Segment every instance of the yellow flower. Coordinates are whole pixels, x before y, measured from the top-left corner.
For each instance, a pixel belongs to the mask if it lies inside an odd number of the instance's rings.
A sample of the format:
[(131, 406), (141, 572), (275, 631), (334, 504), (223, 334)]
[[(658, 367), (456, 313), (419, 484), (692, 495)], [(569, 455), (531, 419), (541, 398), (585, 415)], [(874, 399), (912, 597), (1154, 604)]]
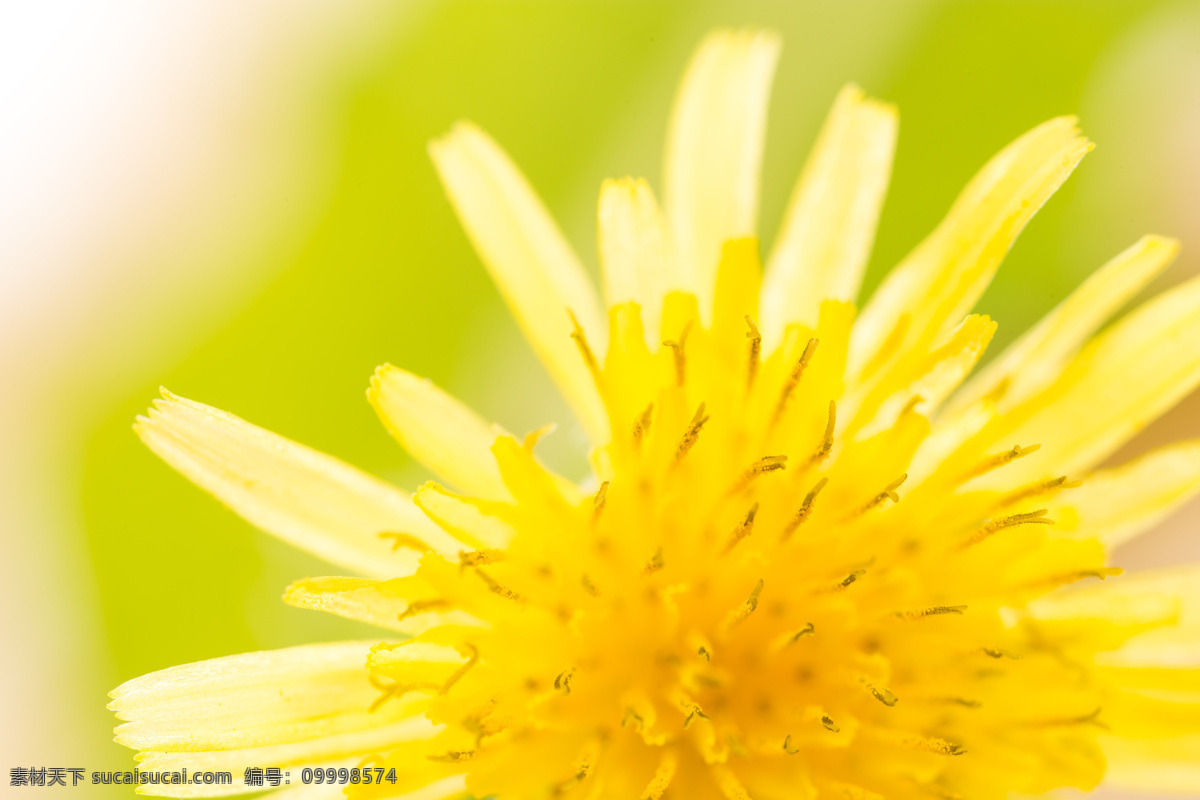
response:
[(526, 333), (591, 437), (595, 480), (584, 489), (544, 468), (533, 454), (541, 430), (522, 439), (497, 431), (433, 385), (391, 365), (378, 369), (367, 395), (390, 432), (441, 479), (407, 495), (346, 465), (211, 408), (165, 393), (136, 431), (165, 460), (259, 527), (364, 577), (302, 579), (287, 589), (285, 601), (377, 624), (393, 633), (387, 641), (306, 646), (179, 667), (133, 680), (113, 692), (118, 741), (142, 751), (142, 769), (232, 770), (239, 792), (246, 766), (285, 768), (295, 791), (303, 767), (368, 765), (390, 780), (350, 786), (352, 797), (646, 798), (960, 797), (984, 800), (1115, 781), (1144, 789), (1200, 790), (1200, 570), (1193, 566), (1124, 576), (1106, 560), (1110, 547), (1143, 531), (1200, 488), (1200, 442), (1175, 444), (1114, 469), (1092, 470), (1200, 380), (1200, 281), (1178, 286), (1093, 335), (1172, 259), (1175, 243), (1149, 236), (1123, 252), (969, 381), (996, 325), (971, 311), (1016, 236), (1090, 148), (1069, 118), (1051, 120), (1017, 139), (980, 170), (936, 229), (888, 277), (859, 313), (854, 305), (889, 174), (896, 131), (895, 111), (850, 87), (840, 93), (793, 195), (764, 271), (755, 238), (759, 163), (777, 39), (762, 32), (718, 32), (705, 39), (688, 69), (670, 121), (662, 208), (644, 180), (621, 179), (602, 186), (597, 217), (607, 321), (582, 266), (520, 173), (484, 133), (463, 123), (432, 145), (432, 157), (466, 230)]

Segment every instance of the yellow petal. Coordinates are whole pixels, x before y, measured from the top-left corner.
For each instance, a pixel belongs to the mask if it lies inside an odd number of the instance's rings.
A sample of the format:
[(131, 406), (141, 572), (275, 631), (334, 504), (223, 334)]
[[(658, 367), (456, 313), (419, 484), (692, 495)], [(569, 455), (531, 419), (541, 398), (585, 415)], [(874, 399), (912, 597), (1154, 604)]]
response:
[(607, 443), (607, 416), (592, 377), (571, 335), (573, 313), (593, 347), (604, 344), (604, 322), (595, 292), (584, 269), (529, 183), (495, 142), (471, 123), (459, 123), (446, 135), (430, 144), (429, 150), (448, 195), (470, 239), (526, 335), (594, 442)]
[(1104, 753), (1108, 763), (1105, 781), (1107, 785), (1140, 792), (1184, 793), (1193, 795), (1200, 792), (1200, 734), (1167, 739), (1126, 739), (1108, 736), (1102, 738)]
[(1146, 236), (1111, 260), (1085, 281), (1079, 288), (969, 381), (947, 406), (947, 412), (958, 410), (993, 392), (1001, 395), (1004, 406), (1010, 406), (1045, 388), (1060, 374), (1064, 365), (1096, 330), (1129, 301), (1173, 260), (1179, 249), (1178, 241), (1156, 236)]
[(769, 93), (780, 46), (778, 37), (768, 32), (719, 30), (705, 38), (690, 62), (677, 95), (670, 120), (665, 153), (664, 205), (678, 254), (680, 266), (689, 280), (688, 290), (698, 295), (702, 317), (708, 320), (721, 244), (729, 239), (755, 235), (757, 226), (759, 179)]
[(505, 547), (515, 536), (515, 531), (511, 525), (498, 517), (488, 513), (489, 505), (483, 501), (476, 501), (450, 492), (434, 482), (429, 482), (419, 487), (413, 497), (414, 503), (441, 528), (472, 547), (480, 549)]
[(330, 562), (367, 576), (391, 577), (413, 572), (420, 552), (407, 548), (393, 550), (390, 540), (380, 535), (396, 531), (439, 552), (455, 554), (462, 545), (428, 522), (406, 494), (338, 460), (271, 433), (220, 410), (176, 396), (163, 389), (163, 399), (156, 401), (146, 417), (139, 417), (134, 427), (142, 441), (166, 462), (257, 527)]
[(1069, 175), (1092, 145), (1077, 134), (1074, 117), (1052, 119), (1023, 135), (990, 160), (969, 183), (939, 226), (887, 276), (865, 307), (855, 328), (851, 354), (851, 375), (856, 374), (877, 355), (906, 315), (910, 315), (896, 353), (922, 349), (961, 321), (986, 289), (1003, 257), (1029, 220)]
[(897, 116), (894, 107), (866, 98), (859, 88), (850, 84), (840, 91), (796, 185), (768, 263), (764, 283), (761, 325), (768, 353), (780, 338), (787, 322), (816, 325), (821, 300), (832, 299), (855, 302), (865, 269), (890, 175), (897, 130)]
[(679, 266), (666, 222), (650, 187), (644, 179), (625, 178), (620, 180), (607, 180), (602, 184), (598, 210), (598, 244), (606, 304), (610, 307), (633, 301), (641, 307), (648, 345), (658, 346), (663, 299), (668, 292), (689, 289), (688, 284)]
[(319, 644), (243, 654), (173, 667), (132, 680), (111, 691), (110, 707), (124, 723), (116, 728), (116, 742), (131, 748), (170, 753), (257, 748), (296, 743), (318, 750), (328, 744), (332, 753), (340, 736), (357, 735), (411, 719), (413, 710), (397, 699), (383, 704), (373, 713), (368, 710), (381, 694), (370, 684), (366, 663), (373, 641)]
[(389, 431), (411, 455), (451, 485), (471, 495), (489, 499), (507, 499), (508, 495), (491, 452), (491, 447), (497, 435), (492, 427), (466, 406), (428, 380), (386, 363), (376, 370), (367, 393), (368, 399)]
[(1060, 496), (1049, 515), (1059, 521), (1059, 528), (1081, 535), (1098, 538), (1111, 548), (1133, 538), (1152, 527), (1200, 490), (1200, 440), (1190, 440), (1161, 448), (1119, 467), (1094, 473), (1085, 480), (1082, 486)]
[(1005, 443), (1042, 444), (1042, 450), (1003, 468), (1003, 478), (1014, 485), (1050, 474), (1080, 474), (1093, 467), (1190, 392), (1200, 379), (1200, 278), (1195, 278), (1147, 302), (1096, 339), (1075, 358), (1053, 386), (1012, 410), (996, 432)]
[(450, 624), (464, 626), (484, 624), (465, 612), (449, 609), (445, 603), (431, 603), (413, 602), (403, 581), (375, 581), (366, 579), (337, 577), (304, 578), (291, 584), (284, 593), (283, 600), (296, 607), (322, 611), (415, 636), (435, 626)]

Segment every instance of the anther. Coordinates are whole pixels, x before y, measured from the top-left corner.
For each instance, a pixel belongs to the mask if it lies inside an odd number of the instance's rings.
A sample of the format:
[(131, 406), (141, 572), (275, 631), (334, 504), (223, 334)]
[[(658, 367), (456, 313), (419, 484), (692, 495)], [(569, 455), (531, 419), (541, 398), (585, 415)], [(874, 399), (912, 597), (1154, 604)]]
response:
[(432, 552), (432, 548), (420, 539), (410, 534), (401, 532), (389, 532), (385, 531), (377, 534), (380, 538), (393, 539), (392, 550), (395, 551), (403, 547), (422, 553)]
[(575, 670), (572, 668), (557, 675), (554, 682), (554, 688), (568, 696), (571, 692), (570, 682), (574, 675)]
[(729, 615), (725, 622), (725, 627), (729, 628), (743, 621), (753, 613), (757, 607), (761, 593), (764, 587), (764, 581), (759, 579), (747, 600), (743, 604), (733, 611)]
[(473, 551), (459, 551), (459, 555), (460, 572), (470, 567), (477, 567), (497, 562), (504, 558), (504, 551), (496, 549), (485, 549)]
[(909, 620), (914, 620), (932, 616), (949, 615), (962, 615), (968, 607), (965, 605), (956, 605), (954, 606), (935, 606), (917, 609), (896, 611), (891, 615), (897, 618)]
[(745, 319), (749, 329), (746, 335), (750, 342), (747, 377), (747, 387), (752, 386), (757, 374), (761, 352), (761, 344), (762, 340), (760, 332), (752, 318), (746, 314)]
[(813, 338), (808, 341), (802, 354), (792, 369), (783, 387), (771, 420), (772, 424), (778, 421), (784, 410), (792, 393), (799, 382), (818, 344), (818, 339)]
[(888, 707), (894, 707), (898, 702), (899, 698), (889, 690), (866, 682), (864, 684), (870, 694), (876, 699)]
[(1049, 510), (1044, 508), (1035, 511), (1011, 515), (990, 520), (959, 545), (959, 549), (965, 549), (986, 540), (997, 532), (1001, 530), (1026, 524), (1041, 524), (1052, 525), (1055, 521), (1045, 517)]
[(823, 715), (820, 720), (823, 726), (828, 730), (835, 733), (840, 732), (840, 727), (827, 715)]
[(522, 599), (519, 594), (501, 585), (477, 567), (474, 571), (484, 582), (493, 593), (510, 600), (519, 601)]
[(593, 513), (592, 518), (594, 522), (600, 515), (606, 505), (607, 493), (610, 485), (610, 481), (603, 481), (600, 485), (598, 490), (593, 497)]
[(723, 553), (728, 553), (742, 540), (747, 537), (752, 533), (755, 520), (759, 507), (759, 503), (755, 502), (752, 506), (744, 519), (734, 530), (729, 540), (724, 549)]
[(676, 382), (678, 386), (684, 386), (686, 378), (686, 362), (685, 347), (687, 338), (693, 325), (693, 320), (688, 320), (684, 326), (677, 340), (664, 340), (662, 345), (672, 348), (676, 375)]
[(601, 372), (597, 360), (586, 339), (585, 334), (573, 311), (567, 309), (573, 328), (571, 337), (576, 343), (585, 362), (598, 386), (601, 382)]
[(833, 586), (834, 591), (844, 590), (856, 582), (860, 578), (866, 574), (866, 569), (859, 569), (849, 574)]
[(788, 455), (773, 455), (762, 457), (753, 464), (742, 474), (743, 481), (748, 482), (752, 480), (763, 473), (786, 469), (786, 464), (788, 459)]
[(640, 796), (640, 800), (660, 800), (668, 789), (674, 777), (676, 770), (676, 758), (673, 752), (668, 751), (663, 753), (658, 766), (653, 777)]
[(433, 610), (449, 608), (451, 605), (448, 600), (438, 598), (423, 600), (415, 600), (409, 603), (405, 610), (398, 615), (397, 620), (402, 621), (418, 614)]
[(475, 751), (450, 751), (446, 753), (435, 755), (428, 755), (427, 759), (435, 762), (454, 763), (468, 761), (475, 757)]
[(650, 428), (654, 406), (654, 404), (650, 403), (635, 423), (633, 429), (633, 439), (636, 446), (639, 446)]
[(783, 750), (790, 755), (794, 755), (800, 752), (801, 748), (793, 746), (791, 742), (792, 738), (791, 734), (787, 734), (783, 743)]
[(1041, 448), (1040, 443), (1026, 447), (1016, 445), (1010, 450), (987, 456), (976, 466), (963, 475), (959, 482), (963, 482), (1003, 466), (1015, 460), (1035, 452)]
[(828, 478), (822, 478), (806, 496), (803, 501), (800, 508), (785, 528), (781, 537), (781, 541), (787, 541), (795, 531), (811, 514), (813, 503), (818, 495), (828, 482)]
[(880, 492), (876, 495), (862, 508), (863, 513), (876, 507), (885, 500), (889, 499), (894, 503), (898, 503), (900, 498), (896, 491), (907, 479), (907, 472), (888, 485)]
[(663, 549), (660, 545), (653, 556), (646, 563), (643, 570), (644, 574), (649, 575), (659, 571), (664, 568)]
[(816, 463), (824, 460), (831, 452), (834, 441), (834, 432), (836, 424), (836, 401), (831, 400), (829, 404), (829, 408), (826, 428), (823, 437), (822, 441), (810, 459), (810, 463)]
[(1056, 478), (1044, 479), (1026, 485), (1015, 490), (1004, 496), (998, 505), (1002, 507), (1008, 506), (1025, 499), (1035, 496), (1052, 492), (1059, 489), (1077, 488), (1082, 485), (1082, 481), (1071, 481), (1064, 475)]
[(678, 446), (676, 452), (676, 460), (682, 459), (690, 450), (695, 443), (701, 430), (709, 418), (705, 413), (706, 404), (701, 402), (688, 428)]
[(810, 636), (815, 635), (815, 627), (812, 622), (808, 622), (804, 627), (792, 635), (788, 640), (787, 644), (793, 644), (806, 636)]
[(709, 650), (704, 646), (699, 646), (697, 653), (706, 663), (711, 663), (711, 654)]
[(451, 674), (440, 688), (440, 694), (445, 694), (474, 666), (478, 663), (479, 657), (479, 650), (473, 645), (468, 643), (461, 646), (469, 652), (468, 660), (453, 673)]
[(582, 587), (587, 594), (592, 597), (595, 598), (600, 596), (600, 591), (591, 580), (588, 575), (584, 574), (581, 579), (581, 583)]

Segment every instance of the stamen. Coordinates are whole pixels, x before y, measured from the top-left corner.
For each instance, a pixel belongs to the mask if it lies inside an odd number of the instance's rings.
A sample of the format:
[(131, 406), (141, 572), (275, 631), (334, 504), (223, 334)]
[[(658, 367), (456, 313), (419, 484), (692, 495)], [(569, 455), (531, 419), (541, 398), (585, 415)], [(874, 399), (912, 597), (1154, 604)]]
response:
[(981, 650), (984, 654), (994, 659), (1003, 659), (1020, 660), (1020, 656), (998, 648), (982, 647)]
[(823, 715), (820, 720), (823, 726), (828, 730), (835, 733), (840, 732), (840, 727), (827, 715)]
[(645, 575), (650, 575), (664, 568), (663, 551), (662, 546), (659, 546), (654, 554), (651, 558), (645, 565), (643, 571)]
[(574, 675), (575, 669), (572, 668), (557, 675), (554, 682), (554, 688), (568, 696), (571, 692), (570, 682)]
[(400, 532), (394, 532), (386, 531), (378, 533), (378, 537), (393, 540), (392, 549), (394, 551), (398, 550), (402, 547), (406, 547), (412, 550), (422, 553), (427, 553), (432, 552), (432, 548), (422, 540), (411, 534)]
[(954, 606), (936, 606), (911, 610), (905, 610), (893, 612), (892, 616), (902, 619), (909, 620), (914, 620), (932, 616), (947, 615), (951, 614), (960, 615), (967, 609), (967, 605), (956, 605)]
[(867, 573), (865, 569), (860, 569), (851, 573), (837, 583), (832, 588), (833, 591), (838, 591), (846, 589)]
[(693, 320), (688, 320), (685, 324), (677, 340), (664, 340), (662, 345), (672, 348), (673, 352), (676, 375), (676, 382), (678, 386), (684, 386), (686, 379), (686, 362), (685, 347), (687, 338), (693, 325)]
[(699, 646), (697, 653), (706, 663), (711, 663), (711, 654), (709, 650), (704, 646)]
[(750, 331), (745, 335), (750, 340), (750, 344), (747, 379), (747, 388), (753, 385), (758, 370), (761, 351), (761, 344), (762, 340), (760, 332), (752, 318), (746, 314), (745, 319)]
[(994, 519), (987, 522), (978, 530), (959, 545), (958, 549), (963, 550), (981, 542), (989, 538), (997, 532), (1001, 530), (1026, 524), (1040, 524), (1053, 525), (1055, 521), (1045, 517), (1049, 510), (1044, 508), (1035, 511), (1011, 515)]
[(461, 646), (470, 653), (467, 661), (454, 672), (445, 682), (440, 689), (440, 693), (444, 695), (479, 661), (479, 651), (473, 644), (465, 643)]
[(633, 439), (636, 446), (640, 447), (642, 441), (650, 428), (654, 404), (650, 403), (635, 423), (633, 430)]
[(427, 759), (434, 762), (453, 763), (468, 761), (474, 758), (476, 751), (450, 751), (446, 753), (438, 755), (427, 755)]
[(493, 563), (503, 560), (505, 555), (504, 551), (496, 549), (485, 549), (473, 551), (459, 551), (460, 572), (469, 567), (476, 567)]
[(743, 474), (742, 478), (744, 482), (748, 482), (752, 480), (763, 473), (786, 469), (787, 455), (774, 455), (761, 458), (748, 468)]
[(583, 358), (598, 387), (602, 384), (602, 376), (600, 368), (595, 356), (588, 343), (584, 332), (572, 310), (566, 309), (574, 330), (570, 335), (575, 341)]
[(726, 629), (730, 628), (746, 619), (756, 610), (759, 600), (760, 595), (764, 587), (764, 581), (759, 579), (747, 600), (740, 606), (729, 614), (724, 623)]
[(600, 596), (600, 591), (591, 580), (587, 574), (582, 574), (581, 583), (584, 590), (591, 597), (596, 598)]
[(787, 641), (788, 645), (794, 644), (802, 638), (806, 636), (810, 636), (815, 635), (815, 627), (812, 622), (808, 622), (802, 629), (791, 635)]
[(686, 715), (683, 726), (686, 730), (694, 723), (696, 719), (712, 720), (709, 716), (705, 714), (699, 705), (693, 702), (686, 705), (683, 709)]
[(907, 472), (888, 485), (879, 493), (872, 498), (863, 508), (860, 513), (864, 513), (874, 508), (887, 499), (891, 499), (893, 503), (898, 503), (900, 498), (896, 491), (907, 479)]
[(698, 437), (700, 431), (709, 418), (705, 413), (705, 403), (701, 402), (689, 426), (677, 448), (676, 455), (676, 461), (680, 460), (685, 456), (695, 443)]
[(1010, 463), (1015, 460), (1035, 452), (1041, 448), (1040, 443), (1026, 447), (1016, 445), (1010, 450), (987, 456), (976, 466), (965, 473), (958, 481), (962, 483)]
[(967, 750), (961, 745), (952, 743), (936, 737), (928, 737), (891, 731), (877, 730), (875, 732), (885, 739), (899, 746), (922, 750), (940, 755), (957, 756), (965, 754)]
[(893, 707), (897, 704), (899, 699), (896, 695), (886, 688), (878, 687), (868, 682), (864, 681), (864, 686), (873, 697), (888, 707)]
[(812, 338), (807, 343), (805, 349), (785, 382), (771, 420), (772, 426), (780, 418), (794, 389), (799, 382), (818, 344), (818, 339)]
[(743, 521), (736, 527), (724, 549), (723, 553), (728, 553), (743, 539), (752, 534), (755, 518), (759, 508), (759, 503), (755, 502), (750, 509)]
[(998, 504), (1001, 507), (1005, 507), (1025, 499), (1061, 489), (1077, 488), (1082, 485), (1082, 481), (1069, 481), (1066, 475), (1055, 478), (1040, 480), (1019, 488), (1004, 496)]
[(411, 601), (402, 613), (397, 616), (398, 621), (402, 621), (418, 614), (437, 609), (442, 609), (451, 607), (451, 603), (445, 599), (437, 598), (432, 599)]
[(781, 542), (786, 542), (800, 525), (808, 518), (811, 513), (813, 503), (818, 495), (828, 482), (828, 478), (822, 478), (806, 496), (800, 508), (792, 519), (785, 528), (781, 537)]
[(492, 592), (504, 598), (516, 601), (523, 600), (519, 594), (501, 585), (481, 570), (475, 567), (475, 572), (484, 582)]
[(593, 522), (598, 519), (606, 504), (607, 495), (608, 489), (610, 485), (610, 481), (603, 481), (600, 485), (598, 490), (593, 497), (593, 513), (592, 518)]
[(822, 442), (814, 453), (810, 459), (810, 463), (817, 463), (827, 458), (831, 451), (834, 440), (834, 431), (836, 424), (836, 401), (830, 400), (827, 423)]
[(661, 800), (676, 774), (677, 759), (673, 751), (665, 751), (662, 756), (653, 777), (640, 796), (640, 800)]
[(790, 755), (794, 755), (800, 752), (802, 748), (792, 746), (791, 742), (792, 738), (791, 734), (787, 734), (783, 743), (783, 750)]

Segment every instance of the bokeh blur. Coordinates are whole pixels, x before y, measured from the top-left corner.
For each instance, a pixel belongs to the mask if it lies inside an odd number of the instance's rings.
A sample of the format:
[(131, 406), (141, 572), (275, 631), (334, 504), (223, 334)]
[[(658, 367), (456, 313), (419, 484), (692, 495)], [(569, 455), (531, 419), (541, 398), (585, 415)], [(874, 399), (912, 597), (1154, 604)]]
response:
[[(0, 765), (128, 769), (132, 754), (112, 743), (105, 692), (126, 679), (170, 665), (244, 651), (371, 633), (348, 622), (284, 606), (278, 596), (290, 580), (330, 569), (250, 528), (148, 453), (129, 427), (164, 385), (411, 487), (425, 477), (379, 426), (363, 395), (371, 371), (386, 360), (430, 377), (512, 431), (560, 422), (543, 453), (560, 470), (583, 476), (582, 432), (572, 424), (457, 225), (425, 154), (425, 143), (464, 116), (486, 128), (515, 157), (593, 270), (595, 198), (602, 178), (633, 173), (657, 181), (668, 106), (689, 52), (710, 26), (768, 25), (784, 35), (765, 157), (763, 229), (768, 244), (803, 158), (838, 87), (851, 80), (901, 108), (900, 137), (893, 180), (867, 281), (867, 290), (936, 223), (972, 172), (1009, 140), (1048, 117), (1075, 112), (1098, 148), (1025, 232), (981, 306), (1001, 322), (995, 351), (1051, 307), (1092, 270), (1147, 231), (1183, 238), (1182, 258), (1155, 291), (1200, 269), (1200, 3), (1174, 0), (1039, 0), (778, 2), (421, 0), (2, 0), (0, 20), (0, 520), (3, 526)], [(1200, 559), (1196, 506), (1117, 555), (1123, 567)], [(1116, 457), (1121, 461), (1151, 441), (1200, 434), (1200, 402), (1192, 398)], [(77, 797), (128, 797), (129, 789), (86, 787)]]

